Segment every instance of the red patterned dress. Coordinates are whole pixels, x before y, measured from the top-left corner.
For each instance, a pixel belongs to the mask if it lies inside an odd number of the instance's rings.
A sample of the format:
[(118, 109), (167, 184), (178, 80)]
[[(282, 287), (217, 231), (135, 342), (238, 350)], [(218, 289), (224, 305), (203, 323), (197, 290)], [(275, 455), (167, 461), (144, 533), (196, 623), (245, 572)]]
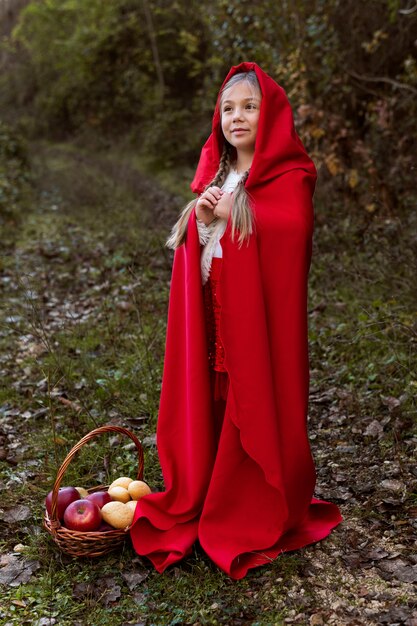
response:
[(208, 357), (212, 380), (212, 384), (214, 400), (226, 399), (227, 395), (229, 381), (227, 371), (224, 365), (224, 360), (225, 354), (220, 335), (220, 331), (219, 327), (221, 306), (218, 297), (218, 293), (221, 270), (223, 260), (222, 257), (213, 257), (212, 259), (209, 277), (203, 288), (205, 307), (206, 326), (208, 343)]

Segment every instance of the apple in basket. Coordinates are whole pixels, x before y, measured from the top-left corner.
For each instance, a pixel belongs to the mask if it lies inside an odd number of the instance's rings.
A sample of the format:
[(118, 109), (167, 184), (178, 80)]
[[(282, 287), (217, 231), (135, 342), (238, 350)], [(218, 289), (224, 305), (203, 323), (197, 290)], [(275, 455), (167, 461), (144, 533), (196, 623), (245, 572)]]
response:
[[(77, 489), (73, 487), (62, 487), (58, 489), (57, 504), (57, 512), (58, 518), (62, 521), (64, 517), (64, 513), (69, 504), (75, 501), (80, 499), (80, 495)], [(52, 495), (53, 491), (50, 491), (47, 496), (45, 500), (45, 504), (49, 517), (51, 516), (52, 504)]]
[(87, 499), (95, 503), (100, 509), (106, 504), (111, 501), (111, 498), (108, 492), (102, 491), (98, 491), (87, 495), (86, 499)]
[(97, 531), (102, 522), (102, 515), (100, 509), (97, 504), (87, 499), (81, 499), (71, 503), (66, 509), (64, 515), (64, 524), (68, 529), (82, 532)]

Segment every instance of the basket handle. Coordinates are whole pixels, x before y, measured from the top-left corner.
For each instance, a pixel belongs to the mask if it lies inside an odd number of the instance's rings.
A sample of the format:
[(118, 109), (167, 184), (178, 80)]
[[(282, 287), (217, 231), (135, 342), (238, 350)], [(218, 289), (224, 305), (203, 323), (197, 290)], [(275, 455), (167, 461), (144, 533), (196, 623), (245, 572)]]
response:
[(129, 437), (135, 444), (137, 450), (139, 462), (137, 476), (137, 480), (143, 480), (144, 458), (142, 444), (136, 436), (126, 428), (110, 425), (106, 425), (93, 430), (83, 437), (70, 451), (67, 455), (58, 471), (54, 484), (52, 496), (50, 523), (52, 529), (58, 529), (61, 525), (57, 515), (58, 511), (57, 501), (58, 499), (58, 492), (64, 475), (72, 459), (83, 446), (92, 439), (97, 436), (109, 432), (115, 432), (123, 434)]

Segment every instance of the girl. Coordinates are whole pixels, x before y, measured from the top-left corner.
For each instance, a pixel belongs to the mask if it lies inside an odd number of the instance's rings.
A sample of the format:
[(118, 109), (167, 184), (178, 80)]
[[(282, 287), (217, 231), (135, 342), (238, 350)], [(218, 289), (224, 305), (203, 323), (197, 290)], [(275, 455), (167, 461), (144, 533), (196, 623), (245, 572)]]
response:
[(297, 549), (326, 537), (343, 519), (337, 505), (313, 497), (316, 475), (307, 435), (309, 371), (307, 305), (307, 281), (312, 251), (313, 215), (312, 199), (316, 181), (316, 169), (295, 132), (291, 108), (284, 90), (255, 63), (242, 63), (231, 68), (218, 95), (210, 136), (204, 144), (191, 189), (198, 195), (183, 209), (166, 244), (175, 250), (169, 302), (166, 347), (156, 440), (166, 490), (142, 497), (137, 506), (131, 536), (136, 552), (149, 558), (158, 572), (191, 553), (197, 539), (210, 558), (233, 579), (243, 578), (249, 569), (267, 563), (283, 552)]

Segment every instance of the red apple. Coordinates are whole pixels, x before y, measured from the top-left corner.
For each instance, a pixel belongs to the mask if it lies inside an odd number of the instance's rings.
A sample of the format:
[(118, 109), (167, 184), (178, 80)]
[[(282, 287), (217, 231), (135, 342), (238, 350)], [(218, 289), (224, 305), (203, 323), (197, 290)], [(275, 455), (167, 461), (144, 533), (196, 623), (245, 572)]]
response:
[[(62, 487), (58, 489), (57, 506), (57, 511), (58, 517), (61, 521), (64, 517), (64, 512), (68, 505), (75, 501), (80, 499), (80, 495), (78, 491), (73, 487)], [(50, 491), (45, 499), (45, 503), (46, 507), (49, 517), (51, 516), (52, 502), (52, 491)]]
[(96, 529), (100, 532), (104, 532), (107, 531), (114, 530), (114, 528), (105, 522), (102, 522), (98, 529)]
[(86, 499), (87, 499), (95, 503), (100, 509), (107, 503), (112, 501), (111, 497), (110, 496), (107, 491), (97, 491), (99, 492), (94, 492), (88, 495)]
[(66, 509), (64, 515), (64, 525), (69, 529), (83, 532), (96, 531), (100, 526), (102, 519), (100, 508), (93, 502), (87, 499), (82, 499), (72, 502)]

